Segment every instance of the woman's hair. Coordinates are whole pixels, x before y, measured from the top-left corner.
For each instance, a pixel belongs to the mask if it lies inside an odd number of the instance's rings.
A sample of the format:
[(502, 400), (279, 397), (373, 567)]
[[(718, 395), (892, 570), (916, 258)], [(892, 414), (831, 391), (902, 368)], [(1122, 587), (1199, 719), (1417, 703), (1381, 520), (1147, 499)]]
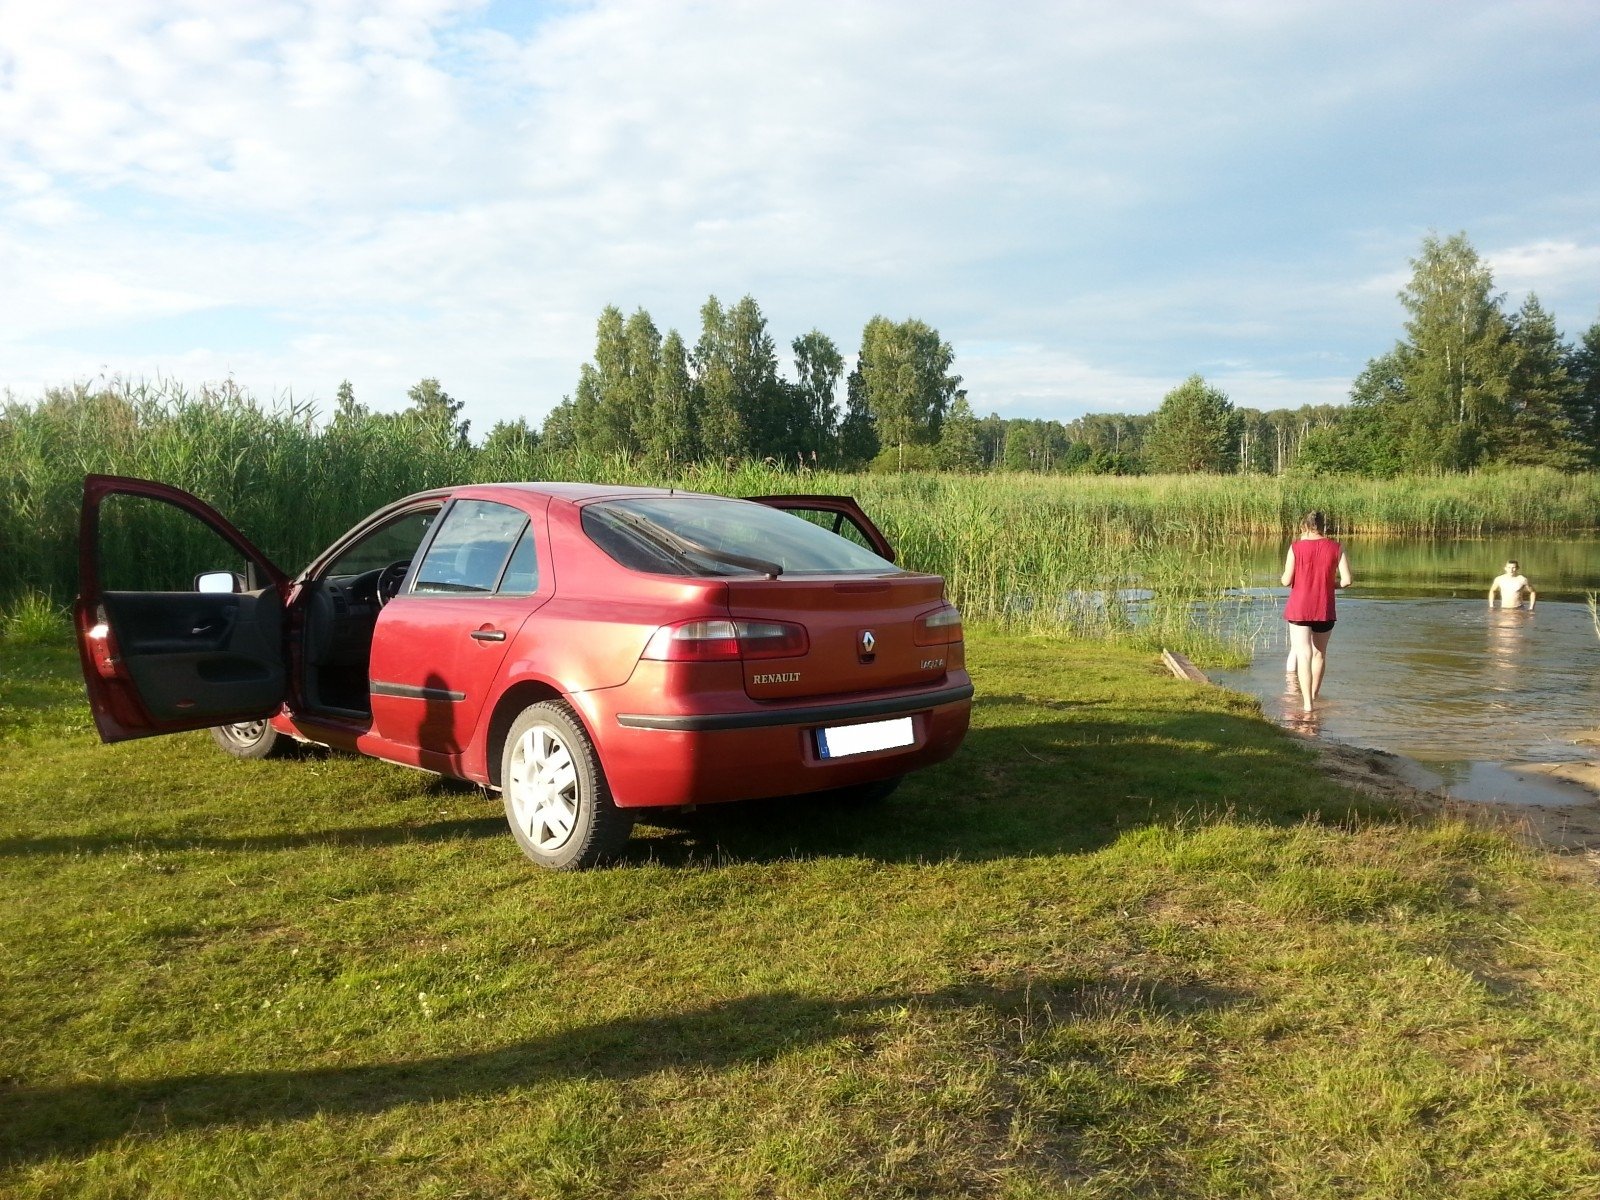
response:
[(1314, 510), (1305, 514), (1301, 521), (1300, 526), (1302, 531), (1322, 534), (1326, 533), (1326, 519), (1324, 513), (1319, 510)]

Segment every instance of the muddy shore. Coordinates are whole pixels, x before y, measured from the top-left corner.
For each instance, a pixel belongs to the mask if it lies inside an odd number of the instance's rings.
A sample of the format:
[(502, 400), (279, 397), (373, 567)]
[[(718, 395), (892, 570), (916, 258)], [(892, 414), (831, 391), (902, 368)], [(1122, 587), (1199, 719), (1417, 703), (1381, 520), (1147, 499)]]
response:
[(1591, 799), (1570, 805), (1466, 801), (1437, 788), (1419, 764), (1387, 752), (1306, 736), (1306, 741), (1316, 750), (1322, 771), (1342, 784), (1401, 805), (1466, 817), (1505, 829), (1529, 844), (1581, 858), (1600, 870), (1600, 764), (1584, 761), (1557, 763), (1510, 763), (1508, 769), (1546, 775), (1586, 789)]

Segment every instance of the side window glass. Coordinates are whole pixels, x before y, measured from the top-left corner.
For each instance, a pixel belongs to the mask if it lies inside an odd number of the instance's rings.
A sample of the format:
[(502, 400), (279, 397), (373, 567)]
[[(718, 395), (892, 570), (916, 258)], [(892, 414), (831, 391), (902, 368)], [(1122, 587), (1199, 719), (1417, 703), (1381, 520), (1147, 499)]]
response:
[(538, 590), (538, 566), (536, 549), (531, 524), (524, 530), (516, 546), (499, 588), (500, 594), (510, 596), (529, 596)]
[(855, 520), (846, 514), (822, 509), (787, 508), (783, 510), (802, 518), (862, 547), (876, 553), (875, 547)]
[(100, 586), (107, 591), (175, 592), (196, 590), (196, 577), (207, 572), (229, 572), (242, 577), (249, 571), (243, 554), (193, 514), (157, 498), (114, 492), (102, 501), (98, 521), (98, 545)]
[(834, 531), (840, 536), (862, 547), (877, 553), (876, 548), (859, 525), (846, 515)]
[(485, 501), (458, 501), (449, 509), (417, 573), (412, 590), (414, 594), (480, 594), (494, 592), (513, 548), (528, 523), (526, 513), (506, 505)]
[(385, 567), (398, 562), (409, 562), (438, 514), (438, 508), (408, 513), (372, 532), (342, 552), (323, 574), (327, 576), (350, 576)]

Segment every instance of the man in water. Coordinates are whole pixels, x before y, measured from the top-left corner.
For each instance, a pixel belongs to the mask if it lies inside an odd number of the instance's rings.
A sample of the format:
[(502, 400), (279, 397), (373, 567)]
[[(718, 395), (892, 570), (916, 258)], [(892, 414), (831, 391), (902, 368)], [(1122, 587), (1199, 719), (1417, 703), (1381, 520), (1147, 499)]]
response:
[(1502, 608), (1509, 609), (1520, 607), (1523, 594), (1526, 593), (1528, 611), (1533, 611), (1536, 600), (1536, 593), (1526, 577), (1520, 573), (1519, 564), (1515, 561), (1507, 561), (1504, 567), (1504, 572), (1493, 581), (1488, 594), (1489, 607), (1494, 607), (1497, 594)]

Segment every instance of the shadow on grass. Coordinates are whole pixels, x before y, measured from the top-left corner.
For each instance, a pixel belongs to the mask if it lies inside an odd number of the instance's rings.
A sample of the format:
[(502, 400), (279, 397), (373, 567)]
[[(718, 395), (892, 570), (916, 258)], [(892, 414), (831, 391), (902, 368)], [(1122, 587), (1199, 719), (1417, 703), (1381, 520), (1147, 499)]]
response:
[[(899, 862), (969, 860), (1094, 851), (1138, 825), (1229, 815), (1239, 821), (1279, 824), (1315, 817), (1341, 820), (1372, 807), (1322, 781), (1298, 747), (1258, 718), (1211, 711), (1146, 713), (1137, 721), (1095, 719), (1094, 705), (1050, 705), (1028, 696), (992, 695), (983, 698), (988, 725), (972, 730), (955, 759), (909, 777), (889, 800), (861, 806), (813, 795), (709, 806), (692, 813), (639, 810), (641, 828), (622, 853), (619, 864), (668, 866), (840, 856)], [(253, 853), (331, 846), (358, 848), (506, 837), (507, 854), (515, 853), (500, 815), (419, 824), (313, 829), (291, 833), (187, 836), (130, 832), (0, 839), (0, 857), (190, 850)], [(1040, 708), (1073, 714), (1051, 722), (1037, 720)], [(446, 781), (433, 788), (476, 791), (476, 786)]]
[(735, 998), (689, 1012), (618, 1019), (489, 1050), (405, 1061), (294, 1070), (207, 1073), (156, 1079), (0, 1089), (8, 1118), (0, 1126), (0, 1162), (19, 1163), (55, 1156), (80, 1156), (130, 1135), (158, 1136), (191, 1130), (298, 1120), (317, 1115), (371, 1115), (408, 1105), (493, 1096), (552, 1081), (579, 1079), (631, 1080), (669, 1069), (722, 1070), (765, 1062), (810, 1045), (846, 1039), (854, 1056), (870, 1056), (873, 1044), (893, 1022), (893, 1010), (979, 1010), (1004, 1027), (1007, 1040), (1038, 1033), (1086, 1014), (1100, 1020), (1117, 1011), (1138, 1012), (1146, 1020), (1182, 1020), (1186, 1015), (1229, 1007), (1248, 998), (1242, 993), (1135, 980), (1031, 980), (1007, 986), (973, 982), (936, 992), (827, 999), (782, 992)]
[[(885, 861), (984, 860), (1029, 855), (1091, 852), (1138, 826), (1221, 817), (1249, 823), (1290, 824), (1309, 819), (1340, 821), (1383, 810), (1321, 779), (1302, 750), (1256, 718), (1208, 711), (1150, 714), (1137, 724), (1088, 718), (975, 728), (954, 760), (909, 777), (889, 800), (861, 806), (809, 796), (719, 805), (676, 816), (641, 813), (640, 822), (662, 832), (642, 831), (626, 849), (623, 862), (665, 864), (849, 856)], [(1034, 699), (987, 695), (983, 702), (991, 713), (1041, 707)]]
[(39, 855), (66, 856), (137, 852), (221, 851), (246, 853), (328, 846), (367, 847), (494, 837), (507, 834), (504, 820), (497, 816), (441, 821), (424, 824), (322, 829), (290, 834), (246, 834), (235, 836), (114, 834), (0, 838), (0, 858)]

